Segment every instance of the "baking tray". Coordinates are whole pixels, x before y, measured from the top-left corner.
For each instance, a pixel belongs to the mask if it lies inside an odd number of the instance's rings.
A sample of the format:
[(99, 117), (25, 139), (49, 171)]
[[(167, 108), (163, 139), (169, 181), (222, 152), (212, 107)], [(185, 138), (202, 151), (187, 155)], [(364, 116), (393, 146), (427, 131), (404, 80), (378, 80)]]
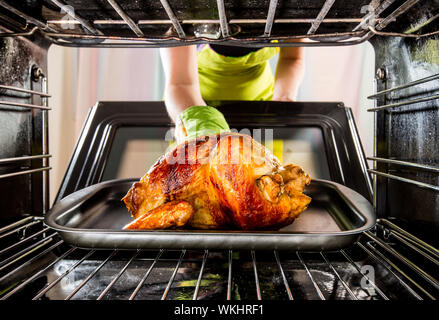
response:
[(319, 251), (324, 250), (336, 250), (347, 247), (357, 240), (361, 233), (373, 227), (376, 219), (372, 206), (362, 195), (344, 186), (330, 181), (314, 179), (304, 192), (312, 198), (309, 208), (292, 224), (276, 231), (206, 230), (122, 230), (123, 226), (130, 222), (132, 218), (121, 199), (137, 179), (118, 179), (96, 184), (71, 194), (55, 204), (45, 217), (45, 224), (59, 232), (60, 236), (68, 243), (81, 248), (132, 249), (144, 248), (156, 249), (160, 248), (169, 249), (249, 249), (268, 250), (279, 249)]

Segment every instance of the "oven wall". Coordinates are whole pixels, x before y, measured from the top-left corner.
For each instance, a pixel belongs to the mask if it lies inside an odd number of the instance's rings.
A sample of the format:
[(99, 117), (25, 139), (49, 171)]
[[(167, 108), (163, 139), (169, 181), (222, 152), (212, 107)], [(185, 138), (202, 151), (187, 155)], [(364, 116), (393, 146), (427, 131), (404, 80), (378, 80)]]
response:
[[(428, 166), (439, 166), (439, 111), (437, 98), (418, 103), (411, 102), (419, 99), (439, 95), (439, 80), (434, 80), (385, 95), (376, 101), (378, 106), (403, 102), (408, 104), (376, 112), (377, 126), (377, 157), (389, 159), (396, 159)], [(377, 163), (376, 170), (409, 179), (408, 183), (380, 176), (376, 177), (377, 186), (376, 191), (377, 212), (379, 216), (391, 216), (403, 218), (407, 220), (421, 220), (437, 228), (439, 227), (439, 176), (437, 172), (383, 163)], [(439, 40), (431, 39), (418, 40), (395, 38), (375, 39), (374, 45), (376, 49), (376, 68), (384, 70), (384, 78), (377, 80), (378, 90), (382, 90), (401, 85), (439, 73)], [(413, 184), (409, 181), (418, 181), (437, 188), (438, 190)]]
[[(24, 171), (37, 170), (47, 164), (45, 160), (40, 159), (32, 160), (21, 160), (15, 158), (39, 155), (45, 153), (44, 143), (45, 126), (43, 116), (48, 111), (20, 106), (18, 104), (41, 106), (43, 102), (40, 96), (7, 89), (0, 89), (0, 100), (8, 104), (0, 104), (0, 201), (1, 205), (0, 218), (0, 226), (20, 217), (29, 215), (40, 216), (48, 207), (48, 198), (43, 195), (48, 185), (47, 171), (24, 174), (20, 174)], [(0, 38), (0, 85), (43, 92), (41, 77), (33, 80), (31, 71), (35, 68), (40, 68), (47, 76), (47, 50), (48, 44), (39, 38), (26, 39), (20, 38)]]
[[(420, 221), (426, 227), (420, 232), (427, 232), (426, 228), (431, 228), (435, 233), (439, 228), (439, 112), (438, 105), (439, 81), (435, 80), (413, 85), (381, 95), (376, 101), (377, 107), (395, 104), (400, 105), (385, 108), (375, 112), (376, 118), (376, 156), (383, 159), (391, 159), (405, 161), (404, 165), (389, 164), (382, 161), (376, 162), (376, 171), (389, 175), (385, 176), (375, 174), (376, 192), (376, 210), (379, 217), (388, 216), (402, 218), (408, 221)], [(389, 32), (405, 32), (413, 37), (374, 37), (371, 42), (376, 50), (377, 91), (394, 88), (421, 79), (439, 74), (439, 35), (420, 36), (439, 31), (438, 7), (439, 2), (436, 0), (420, 2), (399, 18), (397, 22), (391, 22), (385, 30)]]

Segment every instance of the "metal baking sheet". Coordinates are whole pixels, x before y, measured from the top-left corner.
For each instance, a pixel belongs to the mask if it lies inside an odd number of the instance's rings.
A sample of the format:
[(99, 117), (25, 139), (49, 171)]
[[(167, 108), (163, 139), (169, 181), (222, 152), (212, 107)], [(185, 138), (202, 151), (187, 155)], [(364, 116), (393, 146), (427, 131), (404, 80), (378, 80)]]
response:
[(122, 227), (133, 220), (121, 199), (137, 179), (123, 179), (99, 183), (73, 193), (55, 204), (45, 217), (45, 224), (58, 231), (61, 237), (69, 244), (84, 248), (108, 248), (131, 249), (144, 248), (156, 249), (160, 248), (169, 249), (247, 249), (270, 250), (274, 249), (305, 250), (315, 251), (320, 250), (337, 250), (348, 246), (357, 240), (361, 233), (375, 226), (376, 218), (371, 204), (360, 194), (344, 186), (330, 181), (314, 179), (304, 192), (312, 198), (310, 206), (297, 220), (290, 225), (275, 231), (183, 230), (122, 230)]

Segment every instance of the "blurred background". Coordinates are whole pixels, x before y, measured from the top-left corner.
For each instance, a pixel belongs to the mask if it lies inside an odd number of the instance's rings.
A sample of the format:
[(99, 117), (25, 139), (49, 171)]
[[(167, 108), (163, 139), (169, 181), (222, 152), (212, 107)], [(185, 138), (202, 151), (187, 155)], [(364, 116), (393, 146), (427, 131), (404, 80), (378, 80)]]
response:
[[(49, 91), (52, 95), (50, 102), (51, 110), (49, 122), (51, 135), (49, 143), (50, 152), (53, 156), (50, 161), (53, 168), (50, 175), (50, 192), (52, 204), (66, 170), (89, 109), (99, 101), (157, 101), (163, 99), (164, 77), (158, 49), (74, 48), (66, 48), (54, 45), (49, 49), (48, 66)], [(340, 101), (352, 109), (366, 155), (373, 155), (373, 114), (365, 110), (373, 105), (373, 101), (368, 100), (367, 96), (374, 92), (374, 54), (372, 46), (367, 42), (360, 45), (343, 47), (317, 47), (305, 49), (306, 70), (304, 79), (299, 90), (298, 101)], [(270, 61), (274, 71), (277, 61), (277, 56)]]

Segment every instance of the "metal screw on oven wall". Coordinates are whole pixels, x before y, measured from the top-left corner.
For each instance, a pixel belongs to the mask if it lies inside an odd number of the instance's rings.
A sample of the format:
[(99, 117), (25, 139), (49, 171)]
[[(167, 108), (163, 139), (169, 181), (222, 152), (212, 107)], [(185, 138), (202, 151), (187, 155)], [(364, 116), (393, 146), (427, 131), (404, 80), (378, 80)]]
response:
[(33, 68), (32, 66), (31, 76), (33, 81), (35, 82), (39, 82), (41, 77), (45, 77), (44, 76), (43, 70), (39, 67), (35, 66)]
[(386, 78), (386, 70), (383, 68), (378, 68), (376, 74), (376, 79), (381, 80), (385, 80)]

